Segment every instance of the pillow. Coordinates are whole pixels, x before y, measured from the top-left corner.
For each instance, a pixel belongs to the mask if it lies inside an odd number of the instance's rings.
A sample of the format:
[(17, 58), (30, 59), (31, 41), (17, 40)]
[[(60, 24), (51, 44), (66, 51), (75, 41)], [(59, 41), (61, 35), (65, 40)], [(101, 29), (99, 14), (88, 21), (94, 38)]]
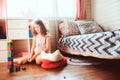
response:
[(45, 59), (42, 59), (41, 62), (42, 62), (41, 67), (44, 68), (48, 69), (61, 67), (65, 66), (67, 63), (67, 59), (64, 57), (62, 60), (58, 61), (53, 61)]
[(30, 54), (27, 52), (22, 52), (22, 56), (25, 56)]
[(83, 22), (78, 25), (79, 30), (81, 34), (88, 34), (92, 33), (103, 32), (103, 30), (101, 28), (96, 22), (92, 21), (85, 21)]
[(80, 32), (76, 23), (74, 22), (76, 21), (67, 21), (67, 20), (59, 24), (59, 29), (62, 35), (65, 36), (77, 35), (81, 33)]
[(54, 51), (56, 52), (50, 53), (45, 53), (43, 50), (41, 53), (41, 59), (46, 59), (52, 61), (59, 61), (63, 59), (63, 55), (61, 54), (59, 50)]

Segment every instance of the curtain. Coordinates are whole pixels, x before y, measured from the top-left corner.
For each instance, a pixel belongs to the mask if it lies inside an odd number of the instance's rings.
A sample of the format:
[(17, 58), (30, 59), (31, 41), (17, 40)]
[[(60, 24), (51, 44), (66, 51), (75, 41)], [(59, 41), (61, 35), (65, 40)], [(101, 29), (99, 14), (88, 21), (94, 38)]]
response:
[(6, 0), (0, 0), (0, 17), (6, 17)]
[(86, 11), (85, 4), (85, 0), (76, 0), (76, 4), (77, 2), (76, 7), (76, 18), (74, 19), (78, 20), (81, 20), (86, 19)]

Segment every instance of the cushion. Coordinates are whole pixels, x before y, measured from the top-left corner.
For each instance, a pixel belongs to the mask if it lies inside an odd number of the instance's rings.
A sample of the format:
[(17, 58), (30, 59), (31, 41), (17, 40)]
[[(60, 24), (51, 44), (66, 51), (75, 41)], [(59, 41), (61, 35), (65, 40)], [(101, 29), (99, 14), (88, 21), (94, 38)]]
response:
[(61, 54), (59, 50), (54, 51), (56, 52), (50, 53), (45, 53), (43, 50), (41, 53), (41, 59), (46, 59), (52, 61), (59, 61), (63, 59), (63, 55)]
[(28, 52), (22, 52), (22, 56), (25, 56), (29, 54)]
[(44, 68), (48, 69), (61, 67), (65, 66), (67, 63), (67, 59), (64, 57), (62, 60), (58, 61), (53, 61), (45, 59), (42, 59), (41, 62), (42, 62), (41, 67)]
[(80, 23), (78, 27), (81, 34), (88, 34), (92, 33), (103, 32), (102, 28), (95, 22), (93, 21), (85, 21), (81, 23)]
[(80, 32), (76, 23), (74, 22), (76, 21), (69, 21), (65, 20), (65, 21), (59, 24), (59, 30), (63, 36), (67, 36), (76, 35), (80, 34)]

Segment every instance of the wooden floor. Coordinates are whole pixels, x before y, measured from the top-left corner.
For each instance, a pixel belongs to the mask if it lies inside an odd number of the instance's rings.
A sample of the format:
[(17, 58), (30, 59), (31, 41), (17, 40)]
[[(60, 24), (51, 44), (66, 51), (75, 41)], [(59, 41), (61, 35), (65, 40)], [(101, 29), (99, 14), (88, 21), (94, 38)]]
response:
[(8, 69), (7, 68), (7, 64), (5, 63), (0, 63), (0, 80), (120, 80), (120, 62), (107, 62), (107, 63), (96, 65), (83, 66), (79, 66), (67, 65), (67, 66), (55, 69), (44, 69), (39, 66), (35, 64), (26, 64), (21, 66), (21, 67), (25, 67), (27, 69), (25, 70), (21, 70), (18, 72), (9, 73)]

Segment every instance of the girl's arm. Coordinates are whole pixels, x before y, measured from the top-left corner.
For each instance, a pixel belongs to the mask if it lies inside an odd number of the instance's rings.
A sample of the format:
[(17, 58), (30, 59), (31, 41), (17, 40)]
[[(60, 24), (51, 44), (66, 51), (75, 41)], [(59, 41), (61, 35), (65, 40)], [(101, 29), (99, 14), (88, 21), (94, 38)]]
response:
[(32, 57), (34, 53), (35, 46), (36, 42), (36, 38), (34, 37), (33, 37), (31, 50), (30, 53), (30, 57)]
[(31, 51), (30, 49), (30, 54), (28, 60), (30, 63), (33, 59), (34, 55), (35, 44), (36, 42), (35, 37), (33, 37)]
[(51, 47), (50, 48), (51, 44), (50, 41), (51, 43), (50, 36), (46, 36), (46, 40), (45, 47), (43, 50), (43, 51), (48, 52), (49, 51)]

